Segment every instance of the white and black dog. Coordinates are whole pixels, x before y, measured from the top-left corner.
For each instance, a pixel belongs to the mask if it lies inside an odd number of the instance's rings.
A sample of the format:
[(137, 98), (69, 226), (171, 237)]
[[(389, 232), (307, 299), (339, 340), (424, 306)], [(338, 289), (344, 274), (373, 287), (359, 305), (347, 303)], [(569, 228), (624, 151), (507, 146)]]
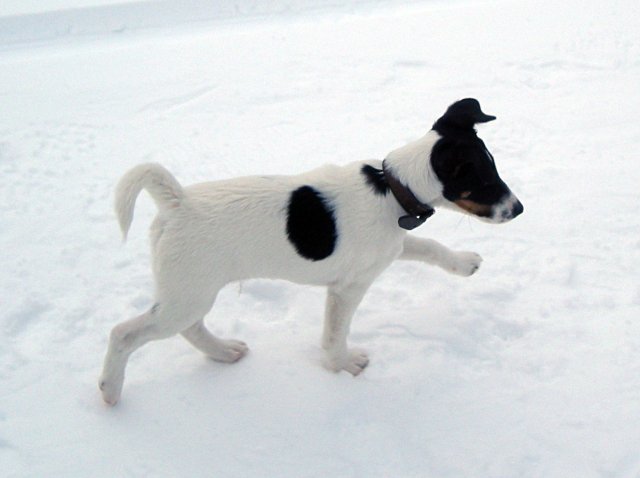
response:
[(245, 342), (218, 339), (208, 331), (202, 320), (212, 307), (219, 290), (230, 282), (253, 278), (278, 278), (300, 283), (328, 287), (322, 345), (326, 352), (326, 366), (333, 371), (345, 370), (356, 376), (369, 364), (366, 353), (348, 348), (347, 341), (352, 316), (371, 283), (396, 259), (423, 261), (464, 277), (476, 272), (482, 259), (475, 253), (453, 251), (435, 241), (407, 235), (407, 230), (421, 225), (439, 205), (466, 212), (493, 223), (507, 222), (523, 212), (523, 206), (499, 177), (493, 158), (473, 127), (496, 118), (483, 113), (476, 99), (464, 99), (453, 104), (424, 137), (390, 153), (384, 161), (360, 161), (341, 166), (330, 165), (296, 176), (257, 176), (197, 184), (183, 188), (168, 171), (158, 164), (141, 164), (126, 173), (117, 186), (115, 208), (125, 238), (132, 220), (135, 201), (142, 188), (147, 190), (160, 209), (151, 227), (152, 264), (155, 281), (155, 303), (148, 311), (113, 328), (99, 384), (104, 401), (114, 405), (120, 398), (127, 361), (131, 353), (149, 341), (166, 338), (179, 333), (204, 354), (220, 362), (236, 362), (248, 352)]

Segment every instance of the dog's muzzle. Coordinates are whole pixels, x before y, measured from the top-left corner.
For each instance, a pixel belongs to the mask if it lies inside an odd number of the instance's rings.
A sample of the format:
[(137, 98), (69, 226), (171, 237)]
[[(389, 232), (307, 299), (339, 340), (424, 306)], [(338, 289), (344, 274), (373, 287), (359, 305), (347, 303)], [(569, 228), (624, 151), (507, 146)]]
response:
[(493, 207), (491, 216), (489, 218), (490, 222), (497, 223), (502, 223), (510, 221), (519, 215), (524, 211), (524, 207), (517, 197), (511, 193), (508, 197)]

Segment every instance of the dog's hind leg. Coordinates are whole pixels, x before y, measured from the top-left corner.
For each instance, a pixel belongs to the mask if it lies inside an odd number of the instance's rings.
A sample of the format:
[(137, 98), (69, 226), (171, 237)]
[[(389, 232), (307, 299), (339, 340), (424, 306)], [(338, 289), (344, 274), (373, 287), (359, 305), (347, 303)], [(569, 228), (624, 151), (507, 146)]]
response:
[(105, 357), (103, 371), (99, 384), (104, 401), (109, 404), (114, 405), (120, 399), (128, 359), (133, 352), (150, 341), (168, 338), (177, 334), (201, 320), (211, 307), (213, 300), (206, 305), (201, 302), (198, 308), (188, 301), (167, 301), (154, 305), (150, 310), (139, 316), (121, 323), (112, 329), (107, 352)]
[(213, 360), (228, 363), (236, 362), (246, 355), (249, 349), (245, 343), (237, 340), (223, 340), (216, 337), (205, 327), (203, 320), (199, 320), (193, 325), (181, 332), (182, 336), (187, 340), (195, 347)]
[(437, 266), (451, 273), (463, 276), (469, 276), (475, 273), (480, 266), (482, 259), (477, 253), (462, 251), (454, 251), (434, 240), (419, 238), (411, 235), (407, 235), (404, 241), (402, 255), (398, 258), (401, 260), (409, 260), (420, 261)]
[(99, 387), (102, 392), (102, 396), (105, 402), (111, 405), (116, 404), (121, 394), (127, 362), (131, 353), (149, 341), (155, 338), (160, 338), (154, 328), (154, 317), (156, 305), (150, 310), (139, 316), (121, 323), (114, 327), (111, 332), (107, 351), (104, 361), (103, 371), (99, 383)]
[(352, 284), (344, 286), (328, 286), (327, 293), (324, 328), (322, 344), (327, 354), (326, 366), (331, 370), (336, 371), (345, 370), (355, 376), (362, 372), (369, 362), (368, 356), (364, 351), (356, 349), (348, 349), (347, 341), (351, 320), (357, 307), (361, 301), (369, 286), (368, 284)]

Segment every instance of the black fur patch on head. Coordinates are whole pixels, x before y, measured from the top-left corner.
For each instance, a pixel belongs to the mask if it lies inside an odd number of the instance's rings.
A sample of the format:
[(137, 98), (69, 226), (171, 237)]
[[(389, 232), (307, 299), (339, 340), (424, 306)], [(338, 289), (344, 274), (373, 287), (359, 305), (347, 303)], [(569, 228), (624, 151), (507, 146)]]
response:
[(287, 210), (287, 218), (286, 231), (289, 240), (301, 256), (312, 261), (318, 261), (329, 257), (334, 251), (337, 239), (337, 229), (333, 209), (325, 197), (318, 191), (311, 186), (305, 185), (292, 192), (290, 198)]
[(367, 184), (373, 188), (375, 194), (384, 196), (388, 193), (390, 189), (384, 174), (383, 170), (375, 168), (369, 165), (364, 165), (361, 169), (361, 173), (365, 176), (365, 180)]
[(483, 205), (494, 205), (511, 192), (498, 175), (493, 157), (475, 131), (474, 124), (490, 121), (496, 118), (483, 113), (477, 100), (468, 98), (455, 103), (448, 108), (446, 113), (434, 124), (433, 128), (441, 137), (434, 146), (431, 153), (431, 163), (434, 171), (443, 185), (443, 196), (450, 201), (454, 202), (462, 199)]
[(474, 125), (478, 123), (484, 123), (495, 120), (495, 116), (485, 114), (481, 109), (479, 102), (473, 98), (466, 98), (455, 103), (450, 106), (442, 117), (434, 124), (433, 129), (437, 131), (441, 134), (445, 134), (447, 130), (455, 129), (462, 130), (473, 130)]
[(509, 194), (509, 190), (499, 176), (493, 159), (481, 139), (476, 137), (464, 139), (444, 136), (434, 145), (431, 155), (431, 161), (433, 169), (443, 185), (443, 196), (448, 200), (454, 202), (460, 199), (468, 199), (480, 204), (491, 205), (497, 204), (504, 197)]

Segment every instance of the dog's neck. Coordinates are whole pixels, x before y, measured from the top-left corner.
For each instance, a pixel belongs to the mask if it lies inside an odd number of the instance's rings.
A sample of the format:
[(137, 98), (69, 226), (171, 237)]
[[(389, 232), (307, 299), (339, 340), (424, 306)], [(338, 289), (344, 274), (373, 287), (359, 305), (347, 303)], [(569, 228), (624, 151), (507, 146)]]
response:
[(408, 214), (401, 216), (398, 220), (398, 224), (402, 229), (411, 230), (423, 224), (435, 211), (430, 205), (420, 202), (409, 188), (402, 184), (388, 168), (385, 160), (382, 164), (384, 177), (393, 195), (403, 209)]
[(440, 135), (432, 129), (423, 137), (389, 153), (384, 161), (385, 170), (395, 177), (402, 185), (410, 190), (419, 203), (434, 207), (442, 202), (442, 186), (431, 167), (430, 154), (435, 143), (440, 139)]

